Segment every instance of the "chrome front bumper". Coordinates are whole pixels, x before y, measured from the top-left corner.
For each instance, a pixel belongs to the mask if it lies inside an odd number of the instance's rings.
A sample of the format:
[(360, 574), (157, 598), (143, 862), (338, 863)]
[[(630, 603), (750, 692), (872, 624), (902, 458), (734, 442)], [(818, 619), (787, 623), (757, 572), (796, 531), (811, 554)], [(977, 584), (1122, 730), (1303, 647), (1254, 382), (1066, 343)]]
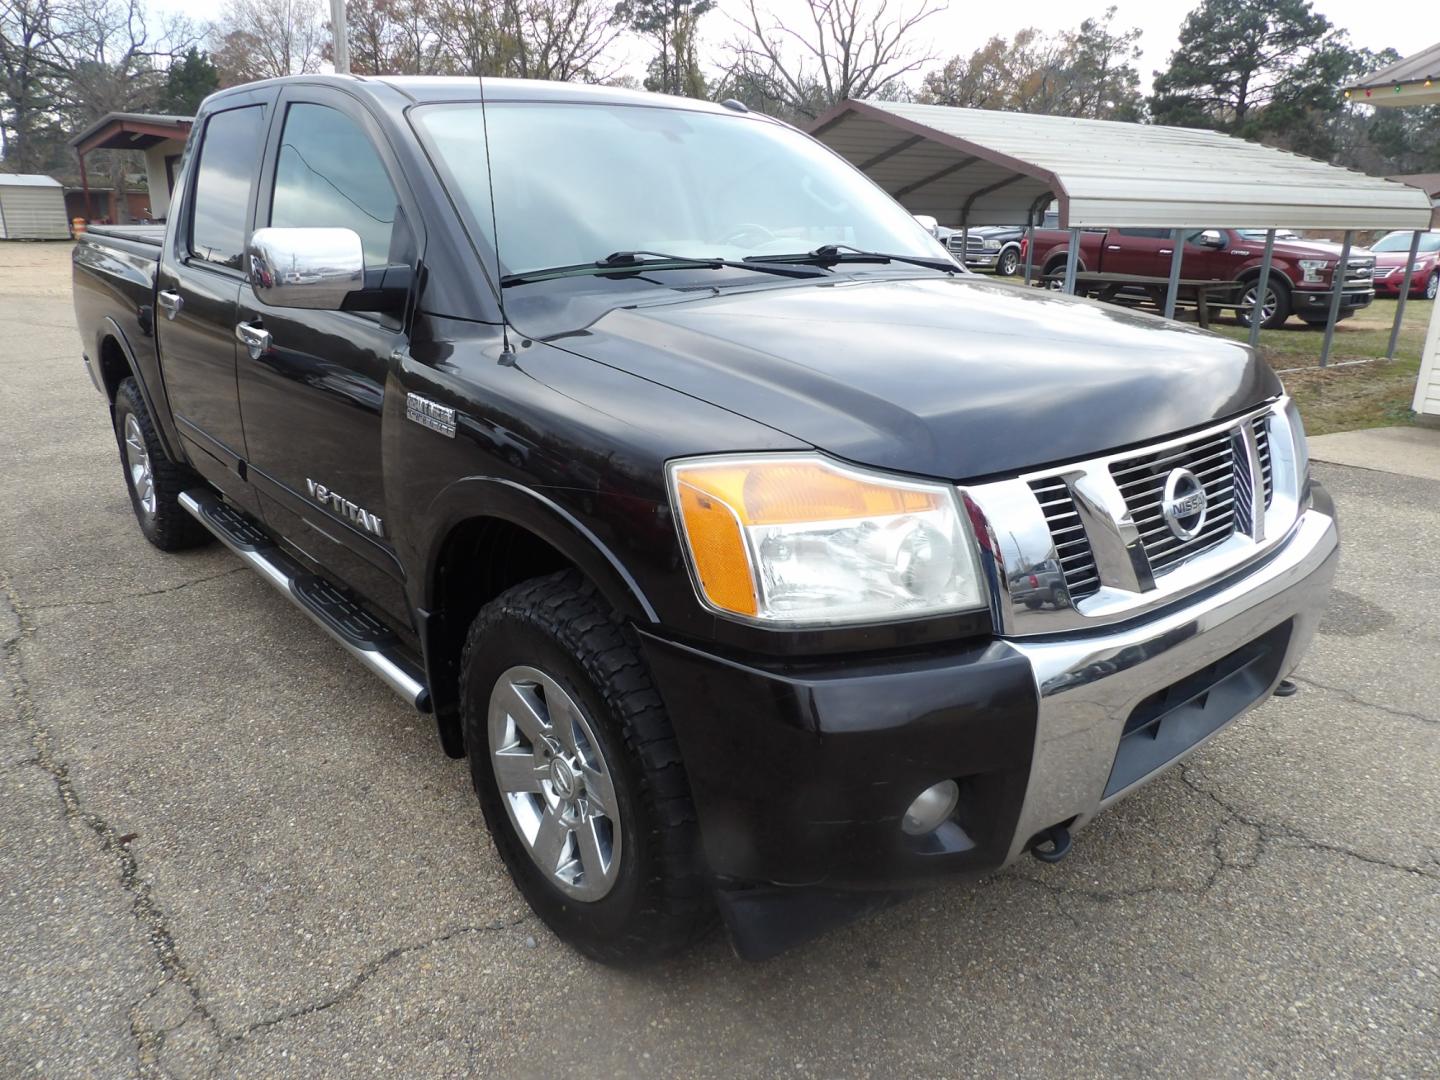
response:
[(1298, 664), (1324, 611), (1338, 559), (1338, 532), (1328, 499), (1318, 488), (1317, 508), (1306, 510), (1271, 556), (1218, 589), (1121, 628), (1069, 634), (1063, 639), (1012, 639), (1007, 643), (1030, 661), (1039, 701), (1032, 770), (1008, 860), (1021, 856), (1037, 833), (1068, 820), (1072, 831), (1086, 824), (1099, 810), (1150, 779), (1207, 741), (1212, 732), (1121, 790), (1105, 794), (1127, 719), (1140, 703), (1155, 693), (1218, 661), (1288, 620), (1292, 624), (1278, 672), (1261, 694), (1234, 715), (1238, 716), (1267, 698), (1280, 679)]

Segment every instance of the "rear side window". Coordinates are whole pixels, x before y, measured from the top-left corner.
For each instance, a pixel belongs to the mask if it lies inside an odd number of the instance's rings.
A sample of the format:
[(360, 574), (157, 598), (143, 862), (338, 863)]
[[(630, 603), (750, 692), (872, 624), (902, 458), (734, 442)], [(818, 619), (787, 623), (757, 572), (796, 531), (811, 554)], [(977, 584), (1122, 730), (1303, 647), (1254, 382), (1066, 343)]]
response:
[(252, 180), (262, 152), (264, 107), (256, 105), (217, 113), (207, 123), (198, 159), (189, 245), (190, 255), (204, 261), (236, 269), (241, 269)]
[(351, 229), (361, 237), (367, 269), (385, 267), (391, 260), (392, 237), (397, 217), (397, 195), (377, 151), (361, 127), (343, 112), (322, 105), (295, 103), (287, 111), (277, 163), (269, 224), (275, 227), (326, 227)]
[(1122, 228), (1117, 231), (1122, 235), (1130, 237), (1156, 239), (1170, 239), (1173, 230), (1157, 228)]

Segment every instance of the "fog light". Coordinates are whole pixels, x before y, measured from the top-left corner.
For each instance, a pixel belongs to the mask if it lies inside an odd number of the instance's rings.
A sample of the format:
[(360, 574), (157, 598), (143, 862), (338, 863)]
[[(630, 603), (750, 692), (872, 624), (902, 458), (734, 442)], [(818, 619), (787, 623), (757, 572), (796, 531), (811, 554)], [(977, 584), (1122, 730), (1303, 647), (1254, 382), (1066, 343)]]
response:
[(952, 780), (945, 780), (926, 789), (914, 800), (905, 813), (902, 823), (902, 830), (909, 835), (918, 836), (931, 832), (946, 820), (954, 810), (958, 801), (958, 785)]

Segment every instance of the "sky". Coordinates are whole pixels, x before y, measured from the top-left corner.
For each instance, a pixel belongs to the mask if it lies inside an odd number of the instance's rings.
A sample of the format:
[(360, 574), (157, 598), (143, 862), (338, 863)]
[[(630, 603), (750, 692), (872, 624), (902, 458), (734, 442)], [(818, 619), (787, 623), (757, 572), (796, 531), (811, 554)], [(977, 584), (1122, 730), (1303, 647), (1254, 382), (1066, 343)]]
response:
[[(1014, 4), (952, 0), (944, 10), (916, 28), (917, 48), (941, 58), (933, 67), (957, 53), (967, 55), (994, 35), (1010, 36), (1029, 25), (1048, 31), (1074, 28), (1084, 17), (1103, 14), (1108, 0), (1029, 0)], [(1368, 3), (1351, 0), (1315, 0), (1314, 8), (1350, 34), (1352, 44), (1376, 50), (1391, 46), (1405, 53), (1418, 51), (1440, 40), (1440, 5), (1430, 0), (1394, 0)], [(1144, 53), (1138, 67), (1147, 90), (1155, 69), (1164, 67), (1177, 42), (1180, 24), (1199, 0), (1113, 0), (1117, 9), (1115, 24), (1119, 28), (1140, 27), (1144, 32), (1140, 42)], [(152, 9), (180, 12), (196, 19), (217, 19), (225, 6), (224, 0), (151, 0)], [(720, 44), (734, 32), (728, 12), (740, 10), (739, 0), (721, 0), (718, 10), (703, 20), (704, 35), (711, 44)], [(623, 52), (634, 75), (642, 75), (645, 51), (632, 45)], [(767, 6), (783, 14), (795, 0), (765, 0)], [(893, 4), (914, 4), (917, 0), (889, 0)]]

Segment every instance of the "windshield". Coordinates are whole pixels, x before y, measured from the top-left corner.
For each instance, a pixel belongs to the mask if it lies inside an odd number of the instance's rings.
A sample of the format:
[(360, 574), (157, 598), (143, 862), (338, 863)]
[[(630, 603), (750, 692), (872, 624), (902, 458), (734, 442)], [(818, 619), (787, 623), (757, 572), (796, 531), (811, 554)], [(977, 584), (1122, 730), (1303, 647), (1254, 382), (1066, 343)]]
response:
[[(508, 102), (486, 106), (502, 273), (513, 274), (594, 262), (619, 251), (646, 251), (699, 260), (805, 253), (830, 243), (899, 255), (946, 258), (944, 250), (913, 217), (858, 172), (812, 140), (778, 124), (749, 117), (645, 106)], [(420, 107), (412, 114), (472, 227), (493, 246), (481, 111), (478, 102)]]
[[(1392, 232), (1371, 246), (1370, 250), (1376, 252), (1409, 252), (1414, 233), (1408, 232)], [(1420, 235), (1419, 252), (1433, 252), (1440, 251), (1440, 233), (1431, 232)]]

